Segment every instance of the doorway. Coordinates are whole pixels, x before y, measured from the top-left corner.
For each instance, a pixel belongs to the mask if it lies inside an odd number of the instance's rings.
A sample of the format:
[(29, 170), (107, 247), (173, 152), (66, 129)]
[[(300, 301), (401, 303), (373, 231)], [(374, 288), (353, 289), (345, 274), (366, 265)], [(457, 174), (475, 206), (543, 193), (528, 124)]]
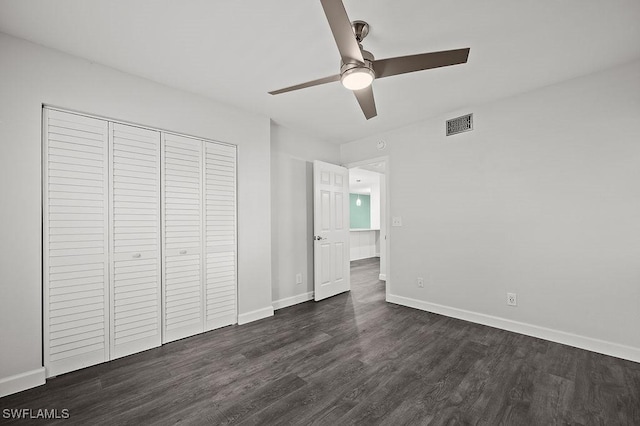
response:
[[(350, 262), (355, 261), (379, 265), (374, 272), (379, 280), (384, 281), (385, 299), (390, 295), (389, 220), (389, 162), (387, 156), (341, 166), (316, 160), (313, 165), (314, 182), (313, 187), (313, 204), (314, 300), (319, 301), (350, 290)], [(353, 226), (350, 215), (351, 211), (360, 215), (353, 218)]]
[[(365, 259), (379, 258), (378, 280), (387, 281), (388, 273), (388, 226), (387, 222), (388, 214), (388, 161), (385, 157), (346, 165), (349, 171), (350, 231), (350, 261), (357, 261)], [(388, 281), (386, 286), (388, 295)]]

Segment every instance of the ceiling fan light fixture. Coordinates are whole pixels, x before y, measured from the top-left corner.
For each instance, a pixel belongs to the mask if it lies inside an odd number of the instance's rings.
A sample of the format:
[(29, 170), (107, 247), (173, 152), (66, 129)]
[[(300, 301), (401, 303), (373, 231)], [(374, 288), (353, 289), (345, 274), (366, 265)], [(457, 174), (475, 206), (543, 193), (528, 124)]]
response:
[(369, 87), (372, 83), (375, 77), (373, 70), (367, 67), (358, 67), (349, 69), (343, 72), (341, 76), (341, 82), (346, 89), (353, 90), (360, 90)]

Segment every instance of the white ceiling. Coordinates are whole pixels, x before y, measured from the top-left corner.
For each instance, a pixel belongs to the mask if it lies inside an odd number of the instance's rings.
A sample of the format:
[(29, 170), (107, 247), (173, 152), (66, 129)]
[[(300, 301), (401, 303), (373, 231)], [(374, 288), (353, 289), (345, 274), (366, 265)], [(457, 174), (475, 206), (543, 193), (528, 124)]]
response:
[(350, 18), (366, 20), (372, 28), (363, 45), (379, 59), (431, 51), (471, 47), (468, 64), (387, 78), (373, 83), (379, 116), (366, 122), (352, 94), (336, 83), (275, 96), (267, 95), (268, 91), (338, 73), (339, 57), (319, 0), (0, 0), (0, 31), (172, 86), (271, 117), (275, 122), (338, 143), (348, 141), (477, 104), (516, 94), (624, 63), (640, 57), (640, 0), (489, 0), (430, 1), (420, 0), (344, 0)]
[(382, 175), (378, 172), (367, 170), (363, 168), (351, 168), (349, 171), (349, 193), (370, 194), (373, 186), (379, 187), (380, 180)]
[(360, 168), (366, 170), (380, 174), (385, 174), (386, 170), (386, 162), (382, 161), (378, 161), (380, 162), (375, 162), (373, 163), (360, 166)]

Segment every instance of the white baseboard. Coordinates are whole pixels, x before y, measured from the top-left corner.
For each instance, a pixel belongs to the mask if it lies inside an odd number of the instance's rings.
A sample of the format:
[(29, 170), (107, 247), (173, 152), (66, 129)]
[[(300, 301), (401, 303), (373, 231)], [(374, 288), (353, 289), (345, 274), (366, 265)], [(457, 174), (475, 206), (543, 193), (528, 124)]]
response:
[(636, 362), (640, 362), (640, 348), (637, 348), (570, 333), (497, 317), (414, 299), (395, 295), (388, 295), (387, 302), (393, 303), (425, 311), (472, 322), (522, 334), (595, 352)]
[(273, 301), (273, 309), (276, 310), (291, 306), (311, 300), (313, 300), (314, 296), (314, 292), (308, 292), (294, 296)]
[(386, 281), (386, 274), (381, 274), (383, 273), (379, 274), (379, 280)]
[(377, 258), (381, 256), (377, 255), (365, 255), (367, 256), (360, 257), (350, 258), (350, 261), (362, 260), (367, 259)]
[(264, 308), (238, 315), (238, 324), (241, 325), (245, 324), (265, 318), (269, 317), (274, 315), (274, 310), (272, 306)]
[(45, 384), (45, 367), (40, 367), (40, 368), (5, 378), (0, 379), (0, 397), (2, 397), (25, 390)]

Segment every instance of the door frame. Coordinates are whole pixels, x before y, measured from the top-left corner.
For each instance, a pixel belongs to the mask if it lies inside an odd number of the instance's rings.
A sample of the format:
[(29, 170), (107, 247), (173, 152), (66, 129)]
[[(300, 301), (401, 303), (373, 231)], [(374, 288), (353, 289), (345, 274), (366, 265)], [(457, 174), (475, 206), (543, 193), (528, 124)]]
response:
[[(391, 284), (391, 258), (390, 254), (391, 242), (391, 227), (390, 204), (390, 159), (388, 155), (346, 163), (342, 165), (348, 169), (369, 165), (373, 163), (385, 162), (384, 186), (385, 190), (383, 195), (381, 191), (381, 201), (384, 205), (384, 221), (386, 238), (384, 242), (386, 251), (385, 266), (385, 271), (386, 277), (385, 284), (385, 302), (389, 299)], [(381, 230), (381, 238), (382, 236), (382, 228)]]

